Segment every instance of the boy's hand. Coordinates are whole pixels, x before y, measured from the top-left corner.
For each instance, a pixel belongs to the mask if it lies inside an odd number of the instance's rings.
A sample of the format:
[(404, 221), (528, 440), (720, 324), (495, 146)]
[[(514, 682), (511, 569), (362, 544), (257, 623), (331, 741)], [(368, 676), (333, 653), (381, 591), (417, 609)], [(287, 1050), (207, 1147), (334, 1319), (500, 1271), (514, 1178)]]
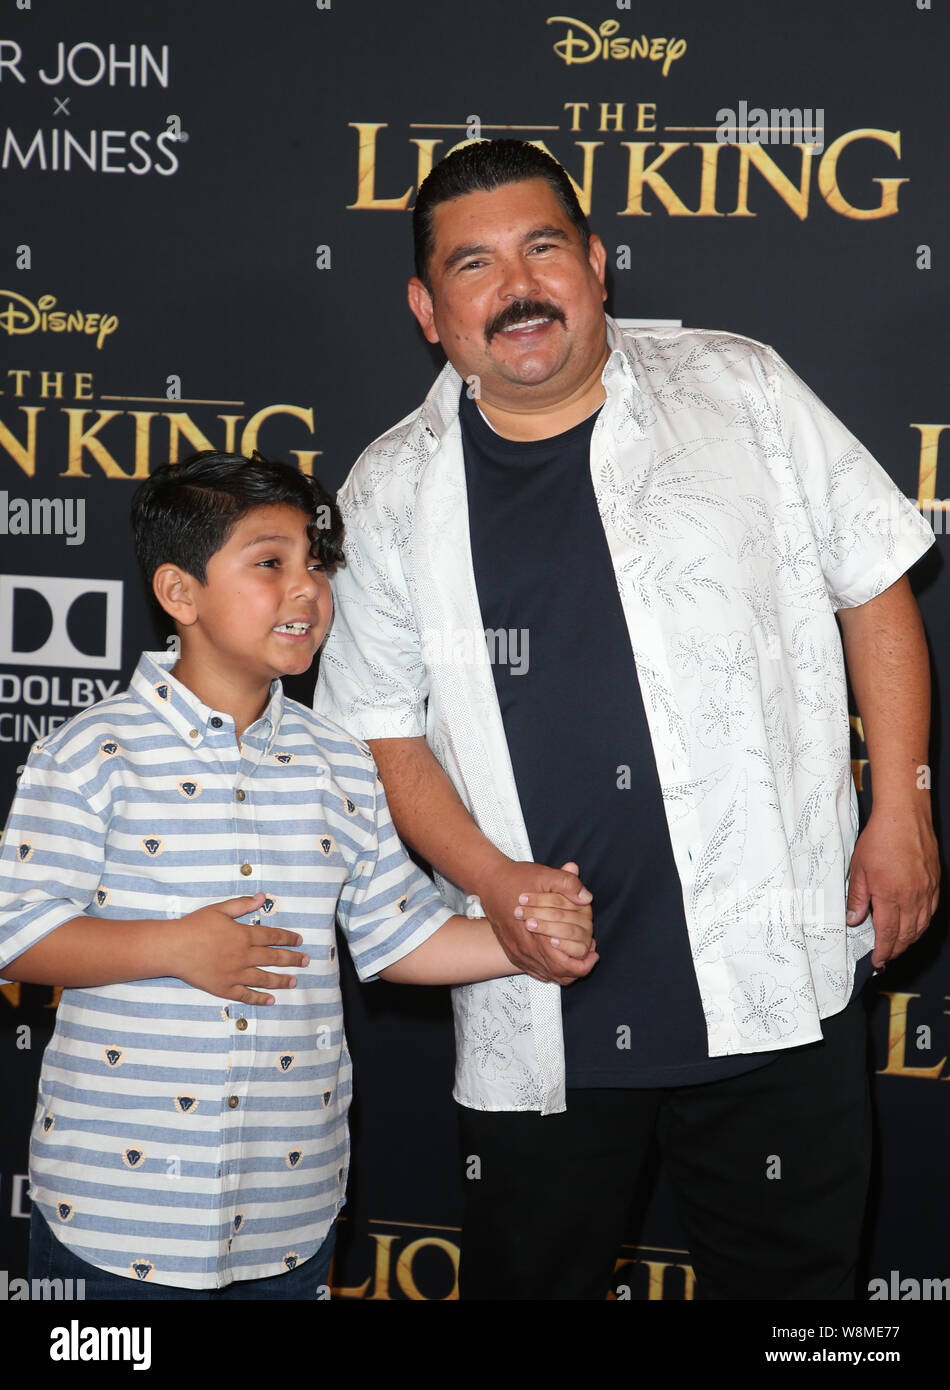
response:
[[(561, 893), (525, 893), (519, 895), (519, 906), (514, 909), (514, 915), (528, 930), (542, 935), (567, 955), (578, 960), (584, 959), (594, 948), (592, 939), (593, 916), (591, 903), (579, 906)], [(572, 872), (577, 872), (577, 866), (572, 863), (561, 867)]]
[(261, 1005), (274, 1004), (274, 996), (249, 987), (264, 986), (268, 989), (295, 988), (296, 977), (269, 973), (262, 966), (285, 966), (303, 968), (309, 964), (309, 957), (296, 951), (281, 948), (301, 945), (302, 937), (285, 929), (241, 923), (237, 919), (260, 908), (267, 895), (260, 893), (249, 897), (239, 897), (199, 909), (170, 924), (177, 929), (173, 934), (173, 956), (169, 973), (208, 993), (247, 1004)]

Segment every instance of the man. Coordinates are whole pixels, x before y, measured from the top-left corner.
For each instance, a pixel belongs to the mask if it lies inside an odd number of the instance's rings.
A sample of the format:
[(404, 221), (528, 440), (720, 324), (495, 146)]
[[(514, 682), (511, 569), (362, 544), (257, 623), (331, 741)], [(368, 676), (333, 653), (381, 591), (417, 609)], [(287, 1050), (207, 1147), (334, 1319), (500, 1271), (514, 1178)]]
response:
[[(401, 837), (433, 866), (451, 902), (487, 914), (510, 958), (531, 976), (456, 990), (457, 1078), (464, 1152), (480, 1156), (480, 1178), (467, 1182), (460, 1285), (463, 1298), (604, 1298), (633, 1192), (655, 1134), (668, 1165), (703, 1298), (850, 1298), (868, 1180), (868, 1085), (860, 983), (922, 933), (936, 907), (939, 870), (925, 781), (930, 695), (925, 637), (904, 571), (934, 542), (931, 532), (874, 461), (768, 347), (728, 334), (676, 330), (624, 333), (604, 313), (605, 248), (589, 228), (561, 166), (530, 145), (500, 140), (469, 145), (445, 158), (421, 187), (414, 214), (417, 271), (408, 302), (428, 341), (441, 343), (449, 360), (422, 406), (365, 451), (341, 491), (348, 567), (335, 581), (341, 602), (319, 673), (318, 707), (371, 743)], [(541, 940), (509, 922), (527, 862), (536, 891), (592, 892), (599, 964), (584, 980), (555, 965)], [(842, 649), (836, 611), (868, 745), (875, 807), (858, 842)], [(579, 877), (552, 867), (576, 860)]]

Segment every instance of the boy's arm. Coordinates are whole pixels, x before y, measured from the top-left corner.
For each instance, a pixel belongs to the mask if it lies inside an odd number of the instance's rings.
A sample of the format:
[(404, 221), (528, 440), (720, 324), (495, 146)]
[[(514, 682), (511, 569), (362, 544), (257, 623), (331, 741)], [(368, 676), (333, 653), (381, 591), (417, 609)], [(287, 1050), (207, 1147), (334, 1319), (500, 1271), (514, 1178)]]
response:
[(269, 975), (259, 968), (263, 963), (295, 966), (302, 963), (296, 953), (268, 948), (300, 943), (295, 933), (237, 923), (234, 918), (254, 909), (263, 900), (243, 898), (209, 906), (180, 919), (119, 920), (85, 915), (93, 903), (105, 869), (106, 824), (86, 796), (81, 775), (64, 759), (38, 746), (30, 753), (0, 845), (0, 978), (70, 987), (91, 987), (146, 978), (177, 977), (207, 992), (248, 1003), (274, 1002), (250, 990), (250, 984), (264, 984), (271, 988), (290, 987), (290, 977)]
[[(468, 919), (459, 915), (451, 917), (429, 938), (397, 962), (378, 973), (389, 982), (401, 983), (456, 986), (519, 974), (498, 941), (490, 922), (485, 918)], [(599, 958), (595, 950), (591, 950), (582, 963), (586, 975)], [(548, 931), (556, 929), (552, 924), (543, 922), (544, 909), (531, 908)], [(563, 954), (549, 943), (553, 956)]]
[(124, 920), (77, 916), (60, 925), (3, 967), (4, 979), (77, 988), (100, 986), (143, 979), (175, 977), (207, 993), (249, 1004), (272, 1004), (275, 999), (250, 988), (254, 984), (272, 989), (294, 988), (294, 976), (273, 974), (263, 966), (306, 967), (309, 957), (280, 947), (301, 945), (301, 936), (288, 930), (241, 923), (235, 919), (260, 908), (265, 899), (264, 893), (210, 905), (179, 918)]

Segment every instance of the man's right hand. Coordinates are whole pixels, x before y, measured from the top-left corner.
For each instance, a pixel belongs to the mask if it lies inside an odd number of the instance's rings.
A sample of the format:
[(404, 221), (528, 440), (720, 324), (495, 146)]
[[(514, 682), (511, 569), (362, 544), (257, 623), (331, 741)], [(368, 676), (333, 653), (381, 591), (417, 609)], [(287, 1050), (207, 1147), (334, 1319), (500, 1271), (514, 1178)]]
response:
[(591, 902), (591, 894), (579, 880), (577, 864), (569, 863), (559, 869), (531, 862), (515, 861), (499, 856), (478, 885), (478, 895), (498, 940), (512, 964), (538, 981), (566, 986), (589, 973), (596, 961), (596, 953), (590, 949), (579, 959), (571, 959), (565, 953), (566, 942), (555, 949), (542, 934), (530, 931), (515, 915), (516, 909), (529, 916), (519, 903), (521, 894), (560, 894), (573, 903), (581, 905)]
[(283, 948), (302, 945), (302, 936), (288, 930), (242, 923), (236, 919), (258, 910), (266, 900), (266, 894), (261, 893), (212, 904), (188, 914), (170, 925), (171, 933), (168, 973), (205, 992), (246, 1004), (261, 1005), (274, 1004), (274, 996), (249, 987), (256, 985), (271, 989), (293, 989), (297, 979), (291, 975), (272, 973), (263, 966), (285, 966), (303, 968), (309, 964), (309, 957), (299, 952)]

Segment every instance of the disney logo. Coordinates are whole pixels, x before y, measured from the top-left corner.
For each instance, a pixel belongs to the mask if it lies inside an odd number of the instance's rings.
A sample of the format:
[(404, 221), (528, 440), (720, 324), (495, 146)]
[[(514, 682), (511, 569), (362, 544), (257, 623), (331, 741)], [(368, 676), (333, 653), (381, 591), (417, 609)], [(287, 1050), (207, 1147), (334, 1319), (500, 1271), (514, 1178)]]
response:
[(35, 304), (24, 296), (10, 290), (0, 290), (0, 326), (10, 337), (35, 332), (68, 333), (81, 333), (96, 337), (96, 348), (101, 349), (106, 338), (117, 329), (119, 321), (116, 315), (93, 312), (56, 310), (57, 297), (49, 294), (41, 296)]
[(553, 16), (546, 20), (546, 24), (559, 23), (569, 26), (566, 35), (554, 43), (553, 49), (566, 64), (588, 63), (597, 59), (634, 60), (641, 58), (662, 64), (661, 70), (664, 77), (668, 75), (671, 65), (685, 53), (687, 46), (686, 39), (671, 37), (649, 37), (644, 34), (628, 38), (617, 34), (621, 25), (615, 20), (604, 20), (596, 30), (581, 20), (563, 16)]

